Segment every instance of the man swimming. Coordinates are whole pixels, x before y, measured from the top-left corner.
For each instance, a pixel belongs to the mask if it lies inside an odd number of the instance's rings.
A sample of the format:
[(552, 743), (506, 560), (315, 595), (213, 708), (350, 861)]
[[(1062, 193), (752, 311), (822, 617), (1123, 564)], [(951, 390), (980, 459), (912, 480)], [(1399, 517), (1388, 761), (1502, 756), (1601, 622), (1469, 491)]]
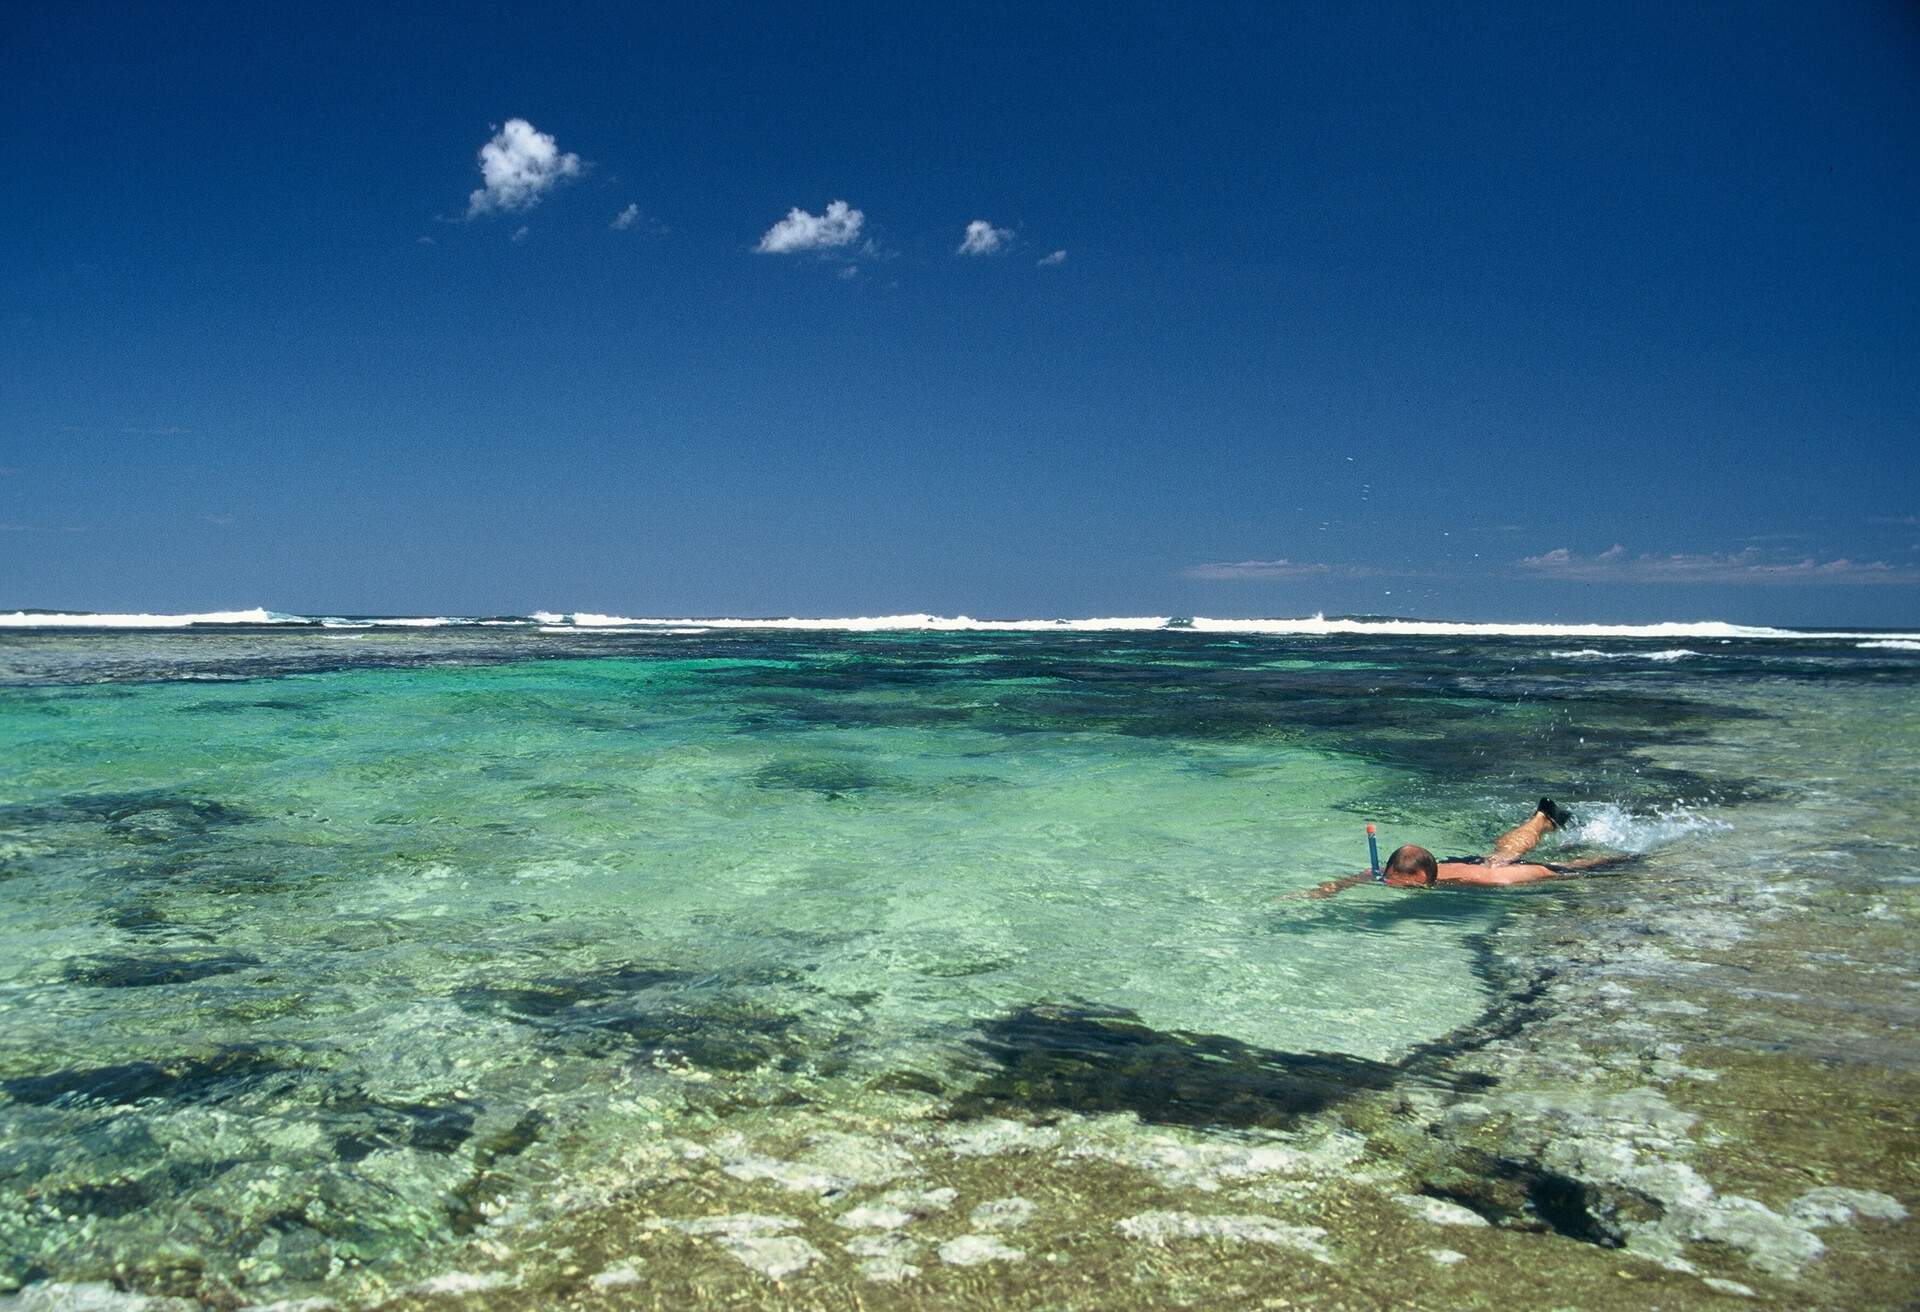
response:
[[(1429, 850), (1415, 845), (1402, 845), (1389, 856), (1383, 870), (1385, 884), (1401, 887), (1432, 887), (1438, 884), (1489, 886), (1520, 885), (1573, 876), (1593, 868), (1628, 860), (1626, 855), (1602, 856), (1560, 863), (1524, 863), (1518, 859), (1533, 849), (1547, 832), (1571, 824), (1570, 815), (1543, 796), (1532, 816), (1496, 839), (1491, 851), (1483, 856), (1437, 860)], [(1328, 881), (1299, 896), (1325, 898), (1374, 879), (1369, 872), (1338, 880)]]

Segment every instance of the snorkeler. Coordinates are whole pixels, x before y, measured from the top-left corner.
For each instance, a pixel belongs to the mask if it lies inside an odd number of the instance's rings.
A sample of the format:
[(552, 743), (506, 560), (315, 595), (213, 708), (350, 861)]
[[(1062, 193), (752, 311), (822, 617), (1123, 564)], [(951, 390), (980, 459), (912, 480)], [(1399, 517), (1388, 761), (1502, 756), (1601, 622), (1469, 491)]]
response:
[[(1544, 834), (1572, 823), (1570, 815), (1543, 796), (1532, 817), (1498, 837), (1487, 855), (1437, 860), (1429, 850), (1415, 845), (1403, 845), (1391, 853), (1384, 867), (1384, 883), (1401, 887), (1430, 887), (1440, 884), (1507, 886), (1575, 876), (1587, 870), (1628, 860), (1626, 855), (1601, 856), (1561, 863), (1524, 863), (1517, 860), (1538, 844)], [(1343, 879), (1328, 881), (1307, 892), (1289, 895), (1319, 898), (1332, 896), (1361, 883), (1373, 882), (1373, 875), (1365, 873)]]

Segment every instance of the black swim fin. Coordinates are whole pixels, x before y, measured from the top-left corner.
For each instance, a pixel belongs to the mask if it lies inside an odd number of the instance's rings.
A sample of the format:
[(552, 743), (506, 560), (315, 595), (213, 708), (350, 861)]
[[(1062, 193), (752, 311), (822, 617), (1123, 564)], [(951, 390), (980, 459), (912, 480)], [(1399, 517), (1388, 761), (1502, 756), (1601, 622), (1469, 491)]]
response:
[(1556, 829), (1564, 829), (1570, 827), (1573, 823), (1573, 819), (1569, 813), (1555, 804), (1550, 798), (1542, 797), (1539, 802), (1537, 810), (1547, 816)]

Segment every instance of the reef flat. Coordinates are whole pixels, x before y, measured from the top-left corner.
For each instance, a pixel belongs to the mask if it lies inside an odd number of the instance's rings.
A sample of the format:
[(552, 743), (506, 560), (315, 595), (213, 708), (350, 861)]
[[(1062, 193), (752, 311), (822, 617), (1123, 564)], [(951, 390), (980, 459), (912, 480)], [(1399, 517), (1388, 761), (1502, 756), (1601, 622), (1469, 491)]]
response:
[[(1905, 652), (1769, 640), (1674, 659), (1439, 640), (1296, 641), (1166, 635), (612, 637), (600, 655), (472, 634), (335, 657), (312, 635), (156, 643), (14, 645), (0, 719), (9, 752), (0, 801), (0, 1306), (25, 1308), (884, 1307), (1905, 1306), (1920, 1239), (1915, 1133), (1919, 807), (1902, 759), (1920, 739), (1919, 665)], [(1542, 779), (1584, 818), (1552, 850), (1637, 852), (1618, 872), (1509, 892), (1358, 889), (1325, 902), (1285, 898), (1351, 866), (1358, 819), (1469, 851)]]

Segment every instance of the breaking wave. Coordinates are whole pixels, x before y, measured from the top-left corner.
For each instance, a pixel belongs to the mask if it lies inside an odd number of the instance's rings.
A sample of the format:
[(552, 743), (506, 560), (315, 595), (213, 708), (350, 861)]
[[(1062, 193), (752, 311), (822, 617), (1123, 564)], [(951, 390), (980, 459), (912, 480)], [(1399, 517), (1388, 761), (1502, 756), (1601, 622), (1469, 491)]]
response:
[[(1222, 635), (1314, 637), (1498, 637), (1553, 639), (1846, 639), (1863, 648), (1920, 650), (1920, 634), (1810, 631), (1712, 621), (1673, 621), (1642, 625), (1425, 620), (1367, 617), (1232, 619), (1156, 616), (985, 619), (917, 613), (840, 617), (637, 617), (591, 612), (535, 611), (523, 616), (395, 616), (305, 615), (254, 609), (175, 614), (22, 610), (0, 614), (0, 628), (173, 629), (226, 625), (312, 627), (331, 629), (495, 627), (554, 633), (598, 632), (694, 633), (722, 629), (840, 632), (1133, 632), (1180, 631)], [(1592, 647), (1550, 652), (1557, 658), (1675, 660), (1701, 653), (1678, 647), (1649, 652), (1609, 652)]]
[(139, 628), (143, 629), (184, 628), (199, 625), (261, 625), (305, 621), (300, 617), (255, 609), (184, 614), (118, 613), (19, 611), (0, 615), (0, 627), (23, 628)]
[(1670, 662), (1693, 656), (1700, 656), (1700, 652), (1685, 648), (1681, 648), (1642, 652), (1613, 652), (1590, 648), (1574, 650), (1553, 650), (1548, 652), (1548, 657), (1564, 659), (1597, 659), (1618, 660), (1631, 659)]

